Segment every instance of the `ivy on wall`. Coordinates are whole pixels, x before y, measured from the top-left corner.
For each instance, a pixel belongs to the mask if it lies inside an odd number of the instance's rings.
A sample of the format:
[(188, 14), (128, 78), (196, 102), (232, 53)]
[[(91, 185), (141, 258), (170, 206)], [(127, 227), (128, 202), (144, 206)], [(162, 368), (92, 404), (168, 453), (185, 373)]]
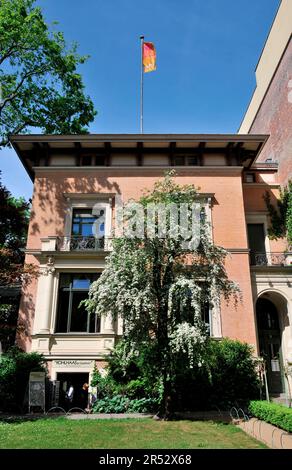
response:
[(289, 248), (292, 248), (292, 180), (290, 180), (287, 186), (280, 190), (280, 197), (277, 201), (277, 208), (271, 202), (271, 198), (270, 194), (267, 190), (264, 196), (263, 196), (269, 213), (270, 219), (270, 226), (268, 229), (268, 234), (269, 238), (275, 240), (281, 238), (287, 238)]

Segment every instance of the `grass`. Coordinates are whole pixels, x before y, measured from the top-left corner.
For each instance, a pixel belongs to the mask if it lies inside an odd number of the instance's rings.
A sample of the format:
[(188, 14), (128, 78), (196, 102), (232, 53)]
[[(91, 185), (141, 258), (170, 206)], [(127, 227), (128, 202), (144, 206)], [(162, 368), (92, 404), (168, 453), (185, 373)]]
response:
[(247, 449), (266, 448), (263, 444), (250, 437), (234, 425), (202, 421), (155, 421), (151, 419), (97, 420), (69, 420), (65, 418), (53, 418), (13, 423), (0, 422), (0, 448), (5, 449), (116, 449), (132, 449), (136, 448), (149, 449), (193, 449), (197, 448), (212, 449)]

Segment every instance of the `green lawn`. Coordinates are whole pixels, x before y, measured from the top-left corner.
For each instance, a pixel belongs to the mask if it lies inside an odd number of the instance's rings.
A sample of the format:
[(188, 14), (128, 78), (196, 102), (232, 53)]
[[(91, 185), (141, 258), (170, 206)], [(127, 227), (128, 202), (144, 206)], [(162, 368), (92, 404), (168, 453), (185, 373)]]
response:
[(78, 449), (149, 448), (163, 448), (167, 449), (176, 448), (184, 449), (197, 448), (226, 448), (245, 449), (264, 448), (265, 446), (249, 436), (233, 425), (201, 421), (173, 421), (167, 422), (148, 419), (100, 420), (69, 420), (65, 418), (58, 418), (54, 419), (43, 419), (35, 421), (28, 421), (17, 423), (0, 423), (0, 448), (13, 449), (19, 448), (40, 449), (70, 449), (74, 448)]

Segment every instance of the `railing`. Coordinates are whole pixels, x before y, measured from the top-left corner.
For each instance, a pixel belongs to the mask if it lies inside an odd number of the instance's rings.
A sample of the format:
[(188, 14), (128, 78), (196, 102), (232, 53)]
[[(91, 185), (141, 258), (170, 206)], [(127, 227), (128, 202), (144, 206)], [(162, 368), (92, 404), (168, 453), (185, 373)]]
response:
[(68, 237), (58, 237), (56, 241), (56, 247), (57, 251), (101, 251), (108, 250), (109, 240), (105, 240), (104, 238), (98, 238), (91, 236), (72, 236)]
[(251, 252), (250, 255), (250, 264), (253, 266), (292, 266), (292, 253), (280, 253), (275, 252), (265, 253)]

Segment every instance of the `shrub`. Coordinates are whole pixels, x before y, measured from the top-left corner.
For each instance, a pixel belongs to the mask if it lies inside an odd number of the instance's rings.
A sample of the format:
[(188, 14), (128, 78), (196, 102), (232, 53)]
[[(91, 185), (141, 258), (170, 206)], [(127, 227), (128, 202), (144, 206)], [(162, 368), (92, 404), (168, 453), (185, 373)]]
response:
[(15, 342), (15, 338), (17, 326), (18, 313), (19, 305), (19, 296), (13, 297), (0, 296), (0, 340), (2, 347), (3, 352), (6, 352)]
[[(187, 359), (182, 355), (178, 355), (172, 365), (172, 387), (173, 391), (172, 402), (173, 410), (198, 410), (220, 408), (229, 409), (235, 404), (244, 407), (250, 400), (259, 398), (259, 383), (254, 363), (252, 347), (239, 341), (227, 339), (217, 341), (210, 339), (207, 344), (205, 358), (200, 367), (189, 368)], [(123, 364), (122, 341), (114, 351), (109, 359), (108, 375), (102, 378), (98, 371), (95, 372), (92, 384), (97, 387), (97, 397), (107, 401), (100, 406), (104, 407), (108, 405), (108, 398), (115, 400), (117, 395), (132, 401), (142, 399), (151, 401), (143, 403), (146, 405), (160, 401), (163, 391), (159, 371), (149, 368), (149, 364), (153, 364), (154, 360), (149, 361), (149, 356), (157, 353), (154, 348), (143, 349), (132, 359), (129, 368)], [(126, 410), (126, 403), (117, 398), (118, 406)]]
[(249, 410), (252, 415), (260, 419), (276, 426), (280, 428), (289, 432), (292, 432), (292, 408), (287, 408), (279, 404), (267, 402), (268, 401), (251, 401), (249, 406)]
[(143, 413), (157, 411), (158, 401), (154, 399), (148, 398), (135, 399), (131, 400), (123, 395), (117, 395), (113, 397), (106, 397), (97, 401), (93, 407), (93, 412), (98, 413), (127, 413), (136, 412)]
[(253, 357), (252, 347), (245, 343), (235, 340), (225, 339), (218, 341), (210, 339), (204, 360), (201, 366), (188, 371), (183, 361), (178, 362), (175, 366), (176, 374), (174, 380), (174, 407), (179, 410), (194, 410), (213, 409), (218, 407), (222, 409), (229, 409), (235, 404), (239, 406), (245, 407), (251, 399), (257, 399), (259, 396), (260, 386)]
[(121, 384), (115, 381), (113, 377), (109, 374), (102, 376), (97, 368), (95, 368), (92, 377), (91, 386), (96, 388), (96, 394), (97, 398), (101, 399), (106, 398), (111, 398), (117, 395), (125, 395), (125, 390), (126, 386), (125, 384)]
[(211, 352), (212, 358), (210, 366), (211, 374), (211, 380), (212, 388), (210, 398), (210, 402), (222, 406), (233, 406), (236, 402), (241, 406), (246, 405), (250, 400), (259, 398), (260, 384), (259, 379), (257, 374), (253, 357), (253, 350), (251, 346), (246, 343), (226, 338), (221, 341), (211, 341)]
[(145, 398), (146, 395), (147, 397), (149, 393), (148, 388), (148, 384), (145, 378), (137, 378), (139, 379), (131, 380), (125, 387), (125, 393), (128, 397), (132, 399), (136, 399)]
[(104, 397), (103, 399), (97, 400), (93, 407), (93, 412), (100, 413), (122, 413), (126, 411), (128, 407), (129, 399), (121, 395), (117, 395), (114, 397)]
[(0, 356), (0, 410), (5, 411), (15, 410), (20, 411), (23, 406), (28, 384), (30, 371), (45, 371), (43, 356), (36, 352), (26, 353), (14, 347)]
[(130, 401), (128, 409), (129, 412), (137, 412), (142, 413), (153, 412), (157, 412), (159, 403), (159, 399), (149, 398), (143, 398), (139, 399), (134, 399)]

